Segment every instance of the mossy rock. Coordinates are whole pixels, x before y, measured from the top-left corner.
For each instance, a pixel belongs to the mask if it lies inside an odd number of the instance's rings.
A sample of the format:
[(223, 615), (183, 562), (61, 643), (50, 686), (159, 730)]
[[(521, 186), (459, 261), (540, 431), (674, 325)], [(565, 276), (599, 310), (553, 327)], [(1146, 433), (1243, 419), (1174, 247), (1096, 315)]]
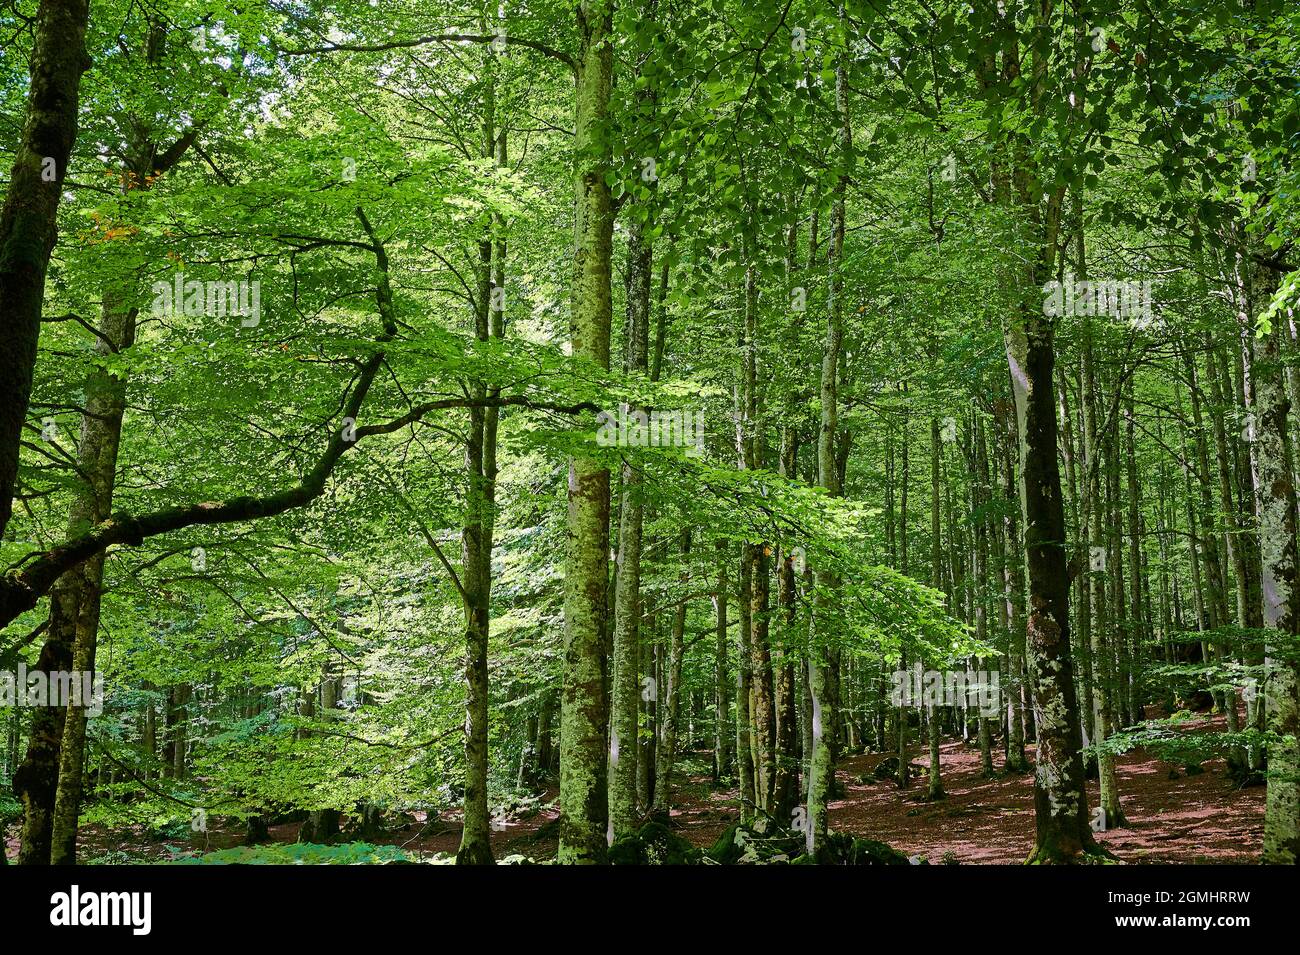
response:
[(705, 854), (714, 862), (724, 865), (734, 865), (744, 853), (743, 836), (738, 843), (737, 835), (741, 828), (738, 822), (724, 831), (715, 843)]
[(608, 862), (612, 865), (648, 865), (648, 855), (643, 845), (636, 834), (632, 834), (616, 841), (609, 849), (608, 856)]
[(699, 863), (701, 851), (657, 821), (651, 821), (642, 826), (640, 830), (615, 842), (609, 849), (609, 863), (615, 865), (690, 865)]
[(897, 775), (899, 762), (897, 756), (890, 756), (879, 762), (872, 771), (872, 776), (879, 780), (891, 778)]
[(751, 828), (738, 823), (727, 829), (706, 853), (711, 860), (721, 865), (746, 865), (791, 864), (803, 851), (805, 839), (802, 834), (788, 832), (769, 823)]
[[(877, 780), (896, 779), (899, 769), (899, 760), (896, 755), (887, 757), (879, 762), (873, 770), (872, 774)], [(912, 761), (908, 763), (908, 778), (919, 778), (926, 770)]]
[(854, 838), (846, 864), (857, 865), (907, 865), (911, 863), (907, 856), (883, 842), (876, 840)]
[(845, 833), (830, 833), (818, 854), (818, 859), (821, 864), (843, 865), (907, 865), (911, 864), (907, 856), (884, 843), (876, 840), (857, 838)]

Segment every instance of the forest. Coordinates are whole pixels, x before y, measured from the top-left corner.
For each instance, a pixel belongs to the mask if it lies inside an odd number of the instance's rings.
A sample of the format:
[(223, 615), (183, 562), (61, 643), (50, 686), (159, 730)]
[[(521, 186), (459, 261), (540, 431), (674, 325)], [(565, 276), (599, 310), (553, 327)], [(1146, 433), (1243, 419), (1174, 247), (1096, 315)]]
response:
[(1266, 0), (0, 0), (0, 560), (0, 863), (8, 867), (220, 864), (694, 865), (1295, 865), (1300, 858), (1300, 458), (1300, 3)]

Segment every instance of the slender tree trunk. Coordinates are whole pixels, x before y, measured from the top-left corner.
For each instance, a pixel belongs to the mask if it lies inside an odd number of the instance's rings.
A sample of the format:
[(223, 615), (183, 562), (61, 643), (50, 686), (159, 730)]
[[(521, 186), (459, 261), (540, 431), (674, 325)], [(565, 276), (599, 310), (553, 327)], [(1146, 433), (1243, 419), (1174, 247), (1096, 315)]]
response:
[[(841, 53), (835, 75), (835, 100), (838, 123), (836, 148), (842, 168), (834, 186), (832, 202), (827, 318), (820, 377), (820, 421), (817, 445), (818, 483), (834, 497), (842, 491), (834, 453), (838, 415), (838, 382), (840, 354), (843, 335), (843, 248), (845, 232), (845, 201), (852, 148), (846, 63)], [(834, 573), (820, 567), (816, 569), (818, 588), (809, 651), (809, 687), (812, 711), (812, 732), (806, 837), (808, 853), (816, 857), (824, 848), (829, 831), (828, 804), (834, 789), (835, 764), (834, 737), (828, 731), (835, 725), (833, 676), (830, 671), (832, 621), (836, 611), (834, 595), (840, 582)], [(841, 24), (845, 23), (846, 13), (842, 2), (838, 11)]]
[(741, 543), (738, 571), (738, 659), (736, 701), (736, 750), (738, 763), (742, 822), (753, 818), (758, 802), (758, 768), (755, 763), (752, 742), (753, 723), (752, 712), (753, 697), (752, 688), (753, 677), (752, 628), (752, 578), (749, 571), (752, 561), (749, 555), (751, 544)]
[[(79, 472), (85, 483), (77, 488), (68, 521), (69, 536), (110, 516), (127, 388), (127, 381), (100, 368), (92, 372), (86, 387), (86, 412), (83, 416), (78, 454)], [(83, 782), (86, 706), (69, 706), (64, 717), (51, 860), (54, 865), (75, 863), (75, 843)], [(97, 554), (64, 576), (56, 586), (63, 612), (76, 621), (72, 666), (74, 677), (94, 673), (103, 585), (103, 553)], [(136, 310), (122, 305), (119, 291), (106, 291), (96, 348), (102, 358), (128, 351), (134, 343)]]
[(1006, 589), (1006, 610), (1009, 628), (1011, 681), (1008, 691), (1011, 702), (1011, 719), (1006, 770), (1010, 772), (1028, 772), (1030, 767), (1023, 751), (1028, 729), (1028, 695), (1030, 689), (1026, 680), (1025, 655), (1026, 638), (1023, 608), (1024, 594), (1024, 560), (1020, 550), (1016, 464), (1018, 452), (1014, 407), (1007, 407), (1003, 432), (1003, 493), (1006, 504), (1006, 516), (1003, 522), (1004, 560), (1004, 585)]
[(761, 544), (750, 548), (751, 560), (748, 569), (751, 574), (751, 610), (750, 614), (752, 667), (750, 708), (752, 719), (751, 743), (755, 768), (755, 784), (756, 804), (764, 813), (770, 813), (775, 789), (775, 752), (776, 734), (773, 678), (769, 640), (769, 563), (766, 552), (767, 545)]
[[(607, 848), (606, 735), (607, 713), (605, 630), (610, 497), (609, 472), (598, 459), (579, 455), (570, 460), (568, 488), (568, 543), (565, 576), (564, 684), (561, 711), (560, 827), (559, 862), (567, 864), (603, 863)], [(577, 158), (574, 264), (571, 328), (572, 355), (608, 369), (610, 358), (612, 207), (607, 175), (611, 162), (611, 144), (606, 132), (613, 75), (613, 2), (583, 0), (576, 6), (579, 41), (574, 153)]]
[[(672, 791), (671, 784), (678, 744), (682, 692), (681, 681), (687, 603), (681, 600), (674, 609), (664, 686), (661, 690), (663, 719), (656, 762), (656, 779), (652, 812), (665, 818), (669, 815), (672, 804)], [(681, 533), (681, 553), (684, 559), (690, 555), (691, 537), (689, 529)]]
[[(1117, 573), (1110, 548), (1106, 547), (1105, 518), (1102, 491), (1102, 445), (1105, 437), (1100, 434), (1097, 408), (1102, 402), (1101, 388), (1094, 371), (1092, 319), (1085, 317), (1083, 337), (1083, 396), (1088, 509), (1090, 526), (1088, 530), (1089, 555), (1091, 663), (1094, 735), (1091, 742), (1095, 746), (1104, 742), (1113, 732), (1113, 687), (1110, 664), (1110, 620), (1106, 586), (1107, 579)], [(1109, 829), (1123, 825), (1113, 755), (1102, 751), (1096, 757), (1103, 828)], [(1080, 272), (1086, 276), (1082, 235), (1078, 239)]]
[[(488, 755), (489, 687), (488, 648), (490, 621), (491, 559), (494, 526), (497, 408), (470, 408), (465, 454), (467, 489), (462, 541), (462, 594), (465, 623), (465, 765), (462, 839), (456, 856), (459, 865), (492, 865), (488, 800)], [(479, 241), (474, 336), (482, 343), (503, 333), (505, 226), (495, 215)], [(496, 121), (496, 52), (486, 45), (481, 49), (483, 81), (482, 156), (505, 165), (505, 130), (498, 132)], [(488, 386), (480, 380), (469, 387), (478, 399), (488, 398)], [(481, 26), (487, 32), (487, 19)]]
[[(1129, 644), (1126, 684), (1130, 723), (1140, 722), (1144, 716), (1139, 696), (1140, 672), (1142, 648), (1149, 632), (1150, 613), (1148, 576), (1144, 571), (1146, 566), (1142, 546), (1142, 497), (1138, 471), (1136, 433), (1136, 415), (1130, 379), (1126, 397), (1126, 466), (1131, 609), (1130, 618), (1131, 634)], [(1235, 705), (1232, 720), (1235, 725)]]
[[(944, 589), (943, 559), (941, 532), (942, 449), (940, 423), (937, 418), (932, 418), (930, 438), (931, 442), (931, 586), (939, 590)], [(937, 705), (932, 700), (927, 711), (929, 756), (927, 799), (933, 801), (943, 799), (945, 795), (941, 778), (940, 755), (940, 743), (941, 731)], [(951, 605), (951, 595), (947, 596)]]
[[(899, 568), (904, 575), (909, 574), (908, 555), (908, 503), (910, 476), (909, 455), (910, 434), (907, 410), (905, 404), (902, 417), (901, 470), (899, 485)], [(897, 749), (897, 765), (896, 783), (901, 788), (908, 788), (910, 784), (910, 761), (908, 753), (909, 714), (905, 706), (896, 711)], [(906, 644), (900, 648), (899, 670), (907, 671), (909, 664)], [(905, 397), (907, 389), (905, 381), (901, 386)]]
[(730, 700), (728, 666), (727, 631), (728, 577), (725, 541), (719, 541), (718, 584), (714, 599), (716, 619), (715, 676), (715, 716), (714, 753), (715, 783), (730, 775), (732, 767), (732, 753), (734, 741), (733, 725), (730, 720)]
[[(1090, 380), (1091, 372), (1087, 350), (1081, 349), (1079, 368), (1080, 395), (1079, 408), (1080, 420), (1077, 429), (1070, 411), (1069, 398), (1069, 384), (1064, 366), (1058, 366), (1058, 400), (1061, 408), (1062, 432), (1062, 455), (1066, 465), (1066, 477), (1071, 503), (1070, 525), (1080, 539), (1086, 539), (1091, 531), (1080, 505), (1081, 493), (1091, 495), (1093, 483), (1085, 472), (1082, 492), (1078, 472), (1081, 447), (1085, 466), (1091, 460), (1087, 426), (1092, 399), (1084, 382)], [(1093, 623), (1090, 596), (1092, 576), (1081, 572), (1072, 582), (1076, 624), (1072, 637), (1080, 665), (1079, 680), (1082, 692), (1081, 727), (1084, 746), (1091, 746), (1096, 736), (1093, 663), (1091, 649)], [(1084, 754), (1085, 771), (1090, 777), (1095, 770), (1095, 759), (1090, 752)], [(1080, 200), (1076, 200), (1077, 235), (1082, 236), (1082, 215)], [(1076, 245), (1081, 263), (1085, 251), (1081, 239)]]
[(774, 668), (775, 750), (775, 769), (772, 814), (779, 819), (789, 819), (800, 801), (800, 760), (801, 738), (799, 733), (796, 664), (790, 650), (794, 643), (797, 618), (796, 597), (796, 576), (791, 555), (782, 551), (778, 556), (778, 602), (781, 609), (782, 659)]
[[(974, 560), (973, 577), (975, 586), (972, 595), (977, 640), (982, 643), (988, 642), (987, 601), (985, 594), (988, 583), (988, 558), (989, 554), (987, 508), (991, 496), (987, 444), (983, 422), (977, 413), (973, 420), (976, 488), (973, 495), (973, 502), (976, 508), (973, 553)], [(981, 706), (977, 714), (982, 774), (986, 779), (995, 776), (991, 740), (991, 720)], [(988, 658), (979, 658), (980, 673), (988, 672)], [(988, 692), (987, 688), (981, 686), (981, 701)]]
[[(337, 841), (340, 833), (340, 810), (332, 808), (311, 810), (299, 833), (299, 841), (323, 844), (331, 844)], [(336, 718), (338, 713), (340, 682), (329, 664), (323, 668), (319, 691), (319, 701), (318, 719), (323, 722)], [(182, 753), (185, 747), (183, 738), (177, 752)], [(189, 699), (190, 693), (187, 685), (185, 699)], [(182, 778), (179, 770), (176, 778)]]
[(537, 766), (540, 775), (547, 776), (554, 772), (557, 753), (554, 746), (552, 729), (555, 709), (554, 700), (551, 691), (544, 691), (539, 705), (537, 753)]
[[(610, 747), (610, 777), (609, 810), (613, 838), (618, 839), (634, 830), (637, 819), (637, 747), (640, 695), (638, 683), (641, 603), (640, 599), (642, 536), (644, 513), (640, 468), (625, 460), (623, 468), (616, 578), (612, 691), (613, 720)], [(652, 248), (645, 234), (645, 223), (635, 216), (629, 221), (626, 281), (626, 372), (644, 375), (648, 370), (648, 344)]]

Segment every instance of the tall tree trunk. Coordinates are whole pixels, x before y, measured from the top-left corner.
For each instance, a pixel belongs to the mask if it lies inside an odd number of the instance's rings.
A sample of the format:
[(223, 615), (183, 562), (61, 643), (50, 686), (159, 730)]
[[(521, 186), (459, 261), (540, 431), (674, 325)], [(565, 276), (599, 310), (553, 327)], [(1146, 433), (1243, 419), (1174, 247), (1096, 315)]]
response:
[(11, 516), (20, 454), (21, 433), (25, 424), (36, 359), (48, 263), (56, 240), (58, 207), (77, 131), (80, 75), (91, 65), (84, 42), (88, 19), (88, 0), (41, 0), (34, 20), (29, 90), (24, 121), (0, 217), (0, 355), (0, 537), (4, 534)]
[[(910, 476), (909, 455), (910, 433), (907, 408), (905, 402), (902, 415), (901, 470), (899, 485), (899, 568), (904, 575), (909, 574), (908, 553), (908, 503)], [(901, 789), (910, 786), (910, 761), (908, 753), (908, 739), (909, 715), (906, 706), (896, 710), (897, 750), (897, 764), (896, 782)], [(909, 663), (906, 644), (900, 648), (899, 669), (906, 673)], [(900, 386), (906, 402), (907, 385), (904, 381)]]
[[(81, 475), (86, 483), (78, 486), (69, 518), (70, 531), (101, 521), (110, 515), (127, 381), (98, 368), (87, 384), (86, 406), (78, 454)], [(68, 706), (65, 713), (51, 848), (51, 864), (74, 864), (81, 793), (88, 700), (80, 706)], [(75, 640), (72, 663), (73, 677), (94, 672), (102, 593), (103, 556), (100, 552), (63, 577), (57, 586), (66, 613), (75, 614)], [(97, 348), (101, 356), (127, 349), (134, 343), (136, 309), (123, 307), (117, 298), (106, 293)]]
[[(622, 502), (620, 507), (615, 598), (612, 673), (609, 814), (613, 838), (618, 839), (634, 830), (637, 819), (637, 750), (640, 698), (639, 674), (641, 557), (644, 510), (641, 469), (628, 460), (622, 466)], [(625, 371), (634, 375), (647, 373), (652, 248), (645, 234), (646, 223), (635, 215), (629, 222), (626, 278)]]
[[(83, 44), (89, 15), (87, 0), (42, 0), (35, 18), (26, 113), (0, 219), (0, 349), (0, 538), (11, 517), (20, 452), (21, 433), (25, 424), (36, 359), (48, 263), (57, 238), (57, 211), (77, 131), (80, 74), (91, 65)], [(47, 864), (50, 856), (62, 736), (66, 715), (59, 707), (45, 707), (35, 713), (26, 756), (14, 774), (13, 790), (25, 812), (19, 864)], [(72, 669), (77, 620), (76, 603), (51, 594), (51, 631), (38, 659), (36, 668), (46, 673)]]
[[(1130, 580), (1130, 598), (1131, 602), (1129, 651), (1124, 684), (1128, 706), (1130, 724), (1144, 719), (1139, 691), (1142, 648), (1149, 632), (1150, 611), (1148, 577), (1144, 572), (1145, 565), (1142, 546), (1142, 498), (1138, 472), (1136, 430), (1136, 417), (1131, 379), (1126, 392), (1126, 467)], [(1230, 723), (1235, 727), (1235, 694), (1231, 694), (1234, 701), (1233, 713)]]
[[(781, 662), (774, 673), (775, 751), (776, 764), (773, 791), (773, 816), (779, 820), (791, 819), (800, 801), (801, 739), (798, 722), (800, 677), (796, 675), (796, 658), (791, 649), (796, 648), (797, 598), (796, 559), (789, 545), (784, 543), (778, 553), (776, 567), (781, 634)], [(778, 456), (778, 475), (790, 481), (798, 481), (799, 430), (795, 423), (798, 419), (798, 397), (792, 385), (785, 397), (786, 421), (781, 425)], [(786, 196), (787, 227), (784, 268), (786, 301), (793, 306), (798, 267), (798, 204), (793, 187)], [(788, 321), (785, 344), (787, 348), (797, 349), (806, 311), (800, 310)], [(815, 215), (810, 240), (810, 251), (815, 242)], [(805, 304), (807, 291), (804, 287)]]
[[(491, 558), (494, 532), (497, 408), (471, 408), (465, 451), (467, 487), (465, 517), (462, 532), (462, 593), (465, 622), (465, 717), (464, 740), (465, 765), (462, 836), (456, 859), (458, 865), (486, 865), (494, 863), (490, 842), (491, 823), (488, 806), (489, 685), (488, 648), (490, 629)], [(480, 239), (475, 308), (475, 338), (482, 343), (500, 335), (504, 325), (504, 223), (494, 215)], [(496, 52), (487, 45), (482, 46), (483, 91), (481, 141), (483, 157), (504, 166), (506, 144), (504, 128), (498, 133), (496, 121)], [(469, 386), (477, 399), (488, 398), (488, 385), (479, 380)], [(487, 32), (486, 18), (481, 27)]]
[[(1106, 575), (1112, 585), (1107, 605), (1113, 622), (1109, 629), (1103, 631), (1105, 639), (1099, 643), (1099, 659), (1094, 661), (1094, 673), (1097, 679), (1100, 718), (1098, 722), (1098, 743), (1117, 731), (1119, 720), (1115, 713), (1122, 711), (1123, 693), (1120, 686), (1120, 654), (1127, 628), (1122, 543), (1121, 539), (1122, 519), (1119, 476), (1119, 447), (1118, 426), (1109, 429), (1104, 439), (1101, 458), (1105, 463), (1105, 508), (1100, 497), (1095, 511), (1104, 514), (1106, 550)], [(1106, 828), (1119, 828), (1127, 825), (1121, 806), (1114, 756), (1104, 755), (1100, 761), (1099, 781), (1100, 803)]]
[[(1270, 329), (1257, 335), (1254, 345), (1254, 382), (1257, 413), (1254, 448), (1256, 465), (1255, 484), (1258, 490), (1259, 528), (1265, 627), (1270, 633), (1266, 651), (1264, 693), (1268, 728), (1280, 738), (1268, 745), (1268, 769), (1263, 858), (1264, 863), (1293, 865), (1300, 861), (1300, 702), (1300, 682), (1293, 650), (1300, 627), (1300, 587), (1297, 580), (1297, 503), (1293, 466), (1293, 451), (1288, 418), (1290, 407), (1286, 391), (1281, 343), (1284, 333), (1281, 316), (1274, 318)], [(1260, 275), (1266, 290), (1260, 301), (1267, 301), (1276, 281), (1271, 272)]]
[(1053, 391), (1054, 325), (1034, 296), (1052, 276), (1059, 219), (1059, 198), (1048, 203), (1046, 222), (1039, 222), (1038, 198), (1032, 195), (1021, 147), (1017, 147), (1017, 215), (1025, 220), (1031, 235), (1039, 238), (1037, 259), (1019, 273), (1023, 281), (1011, 283), (1019, 301), (1004, 329), (1009, 366), (1015, 395), (1021, 458), (1021, 487), (1028, 586), (1027, 639), (1038, 749), (1035, 776), (1036, 840), (1030, 863), (1071, 862), (1095, 848), (1088, 817), (1069, 631), (1069, 576), (1065, 548), (1065, 523), (1057, 454), (1056, 402)]
[(1188, 344), (1184, 342), (1182, 346), (1182, 359), (1189, 390), (1196, 457), (1193, 463), (1200, 507), (1199, 521), (1204, 530), (1201, 540), (1201, 554), (1205, 569), (1206, 592), (1209, 599), (1206, 604), (1206, 615), (1209, 628), (1213, 630), (1226, 625), (1229, 619), (1218, 547), (1219, 533), (1214, 526), (1216, 515), (1212, 499), (1207, 437), (1202, 412), (1202, 392), (1196, 365)]
[(171, 741), (171, 777), (177, 781), (184, 780), (187, 774), (188, 730), (190, 716), (188, 708), (192, 698), (192, 686), (186, 682), (173, 687), (171, 717), (169, 726)]
[(765, 813), (770, 813), (775, 789), (775, 751), (776, 735), (773, 678), (769, 640), (769, 563), (765, 543), (750, 548), (751, 600), (751, 652), (752, 656), (751, 705), (752, 724), (751, 743), (755, 768), (755, 785), (756, 805)]
[[(988, 533), (987, 508), (991, 495), (987, 443), (982, 419), (976, 414), (973, 421), (976, 488), (972, 496), (976, 512), (973, 551), (973, 574), (974, 586), (972, 594), (976, 639), (983, 644), (988, 640), (986, 589), (988, 585)], [(982, 702), (989, 690), (983, 685), (981, 676), (981, 705), (977, 715), (982, 775), (991, 779), (994, 775), (991, 740), (991, 720), (984, 711)], [(979, 658), (979, 668), (982, 674), (988, 671), (988, 658)]]
[[(789, 649), (796, 646), (795, 631), (797, 620), (797, 582), (794, 556), (785, 549), (778, 554), (777, 574), (778, 584), (778, 601), (782, 631), (782, 661), (775, 671), (774, 701), (776, 724), (776, 759), (772, 813), (779, 820), (789, 819), (799, 801), (800, 738), (797, 720), (796, 678), (795, 661)], [(796, 480), (798, 441), (796, 429), (787, 425), (782, 431), (779, 466), (780, 475), (791, 480)]]
[[(1088, 510), (1089, 520), (1090, 645), (1094, 734), (1091, 745), (1100, 745), (1113, 732), (1113, 689), (1110, 664), (1110, 622), (1106, 586), (1108, 577), (1118, 572), (1106, 540), (1102, 485), (1102, 446), (1104, 439), (1099, 430), (1098, 407), (1102, 400), (1101, 388), (1094, 371), (1092, 319), (1085, 317), (1083, 333), (1083, 397)], [(1119, 802), (1114, 755), (1101, 751), (1096, 757), (1103, 828), (1113, 828), (1123, 825)], [(1086, 276), (1083, 238), (1081, 233), (1078, 239), (1080, 274)]]
[[(1063, 366), (1057, 366), (1063, 437), (1062, 449), (1071, 503), (1071, 523), (1077, 536), (1086, 543), (1091, 531), (1087, 515), (1081, 511), (1080, 497), (1087, 496), (1091, 508), (1094, 482), (1090, 478), (1086, 465), (1091, 459), (1087, 422), (1093, 406), (1091, 392), (1084, 383), (1091, 380), (1090, 357), (1086, 349), (1081, 349), (1079, 373), (1080, 391), (1080, 421), (1077, 430), (1069, 410), (1069, 383)], [(1079, 678), (1082, 691), (1081, 727), (1084, 746), (1091, 746), (1096, 735), (1093, 662), (1091, 650), (1093, 622), (1090, 596), (1093, 578), (1091, 573), (1079, 573), (1072, 583), (1076, 624), (1072, 637), (1080, 663)], [(1085, 771), (1090, 777), (1095, 770), (1095, 757), (1090, 753), (1084, 753)], [(1085, 466), (1082, 492), (1080, 485), (1077, 462), (1082, 457)], [(1076, 201), (1077, 217), (1082, 222), (1082, 213)], [(1083, 243), (1078, 242), (1079, 254), (1082, 261)]]
[[(755, 810), (769, 813), (774, 786), (775, 721), (768, 619), (769, 594), (767, 544), (745, 545), (741, 572), (746, 578), (749, 607), (742, 609), (741, 625), (749, 627), (750, 677), (749, 710)], [(762, 439), (758, 432), (758, 299), (757, 268), (751, 264), (745, 275), (742, 337), (741, 401), (739, 453), (741, 466), (748, 471), (760, 468)]]
[[(568, 864), (603, 863), (607, 848), (606, 736), (607, 706), (604, 627), (606, 608), (610, 491), (608, 470), (595, 458), (579, 455), (570, 460), (568, 488), (568, 542), (565, 573), (564, 685), (561, 710), (560, 833), (558, 860)], [(572, 356), (608, 369), (610, 359), (612, 208), (607, 176), (611, 163), (611, 143), (606, 133), (613, 75), (613, 2), (583, 0), (576, 6), (579, 42), (574, 151), (576, 204), (571, 329)]]
[[(842, 492), (834, 453), (838, 415), (838, 382), (840, 354), (843, 335), (843, 248), (845, 232), (845, 202), (852, 148), (846, 63), (842, 52), (835, 73), (835, 100), (838, 125), (836, 146), (840, 171), (833, 190), (832, 201), (827, 318), (820, 376), (820, 421), (817, 445), (818, 483), (833, 497)], [(836, 613), (835, 596), (840, 582), (834, 573), (819, 566), (816, 570), (818, 587), (809, 650), (809, 687), (812, 711), (812, 741), (809, 776), (806, 842), (808, 852), (815, 857), (824, 850), (829, 831), (828, 804), (834, 789), (835, 764), (834, 737), (828, 732), (835, 722), (833, 677), (830, 671), (832, 621)], [(847, 18), (843, 1), (838, 13), (842, 26)]]
[[(626, 460), (622, 463), (611, 667), (611, 725), (609, 781), (610, 838), (618, 839), (632, 832), (637, 820), (640, 689), (638, 685), (641, 632), (641, 555), (643, 544), (644, 506), (640, 468)], [(624, 371), (634, 377), (650, 373), (649, 351), (653, 247), (649, 236), (651, 204), (633, 198), (629, 208), (625, 288)], [(666, 334), (662, 298), (668, 275), (665, 271), (661, 283), (661, 299), (655, 341), (653, 379), (657, 381), (662, 364)], [(638, 109), (652, 115), (656, 98), (654, 83), (638, 73)], [(656, 0), (648, 0), (639, 12), (646, 19), (654, 19)], [(623, 411), (649, 414), (649, 408), (629, 409)]]
[(1029, 686), (1026, 679), (1025, 658), (1026, 639), (1023, 608), (1024, 604), (1024, 562), (1020, 547), (1016, 462), (1019, 456), (1014, 407), (1007, 407), (1002, 431), (1003, 493), (1006, 510), (1002, 530), (1004, 551), (1003, 578), (1006, 595), (1005, 603), (1009, 633), (1010, 685), (1007, 692), (1010, 698), (1010, 722), (1006, 772), (1026, 773), (1030, 767), (1023, 751), (1027, 732)]

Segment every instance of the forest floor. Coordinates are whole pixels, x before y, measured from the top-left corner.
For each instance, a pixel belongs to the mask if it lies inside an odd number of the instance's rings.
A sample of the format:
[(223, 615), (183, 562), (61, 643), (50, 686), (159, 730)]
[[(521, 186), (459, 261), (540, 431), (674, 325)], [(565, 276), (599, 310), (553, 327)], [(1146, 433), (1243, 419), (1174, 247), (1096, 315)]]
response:
[[(865, 753), (842, 759), (837, 774), (845, 795), (831, 804), (830, 828), (885, 842), (906, 854), (920, 856), (933, 863), (1018, 864), (1028, 856), (1034, 840), (1033, 774), (982, 776), (977, 741), (945, 741), (941, 747), (941, 770), (946, 799), (925, 802), (926, 778), (914, 779), (906, 790), (891, 779), (875, 780), (871, 772), (888, 754)], [(1133, 863), (1225, 864), (1257, 862), (1262, 841), (1265, 787), (1237, 788), (1227, 777), (1223, 759), (1207, 761), (1198, 775), (1135, 750), (1117, 760), (1117, 775), (1127, 827), (1098, 833), (1097, 838), (1122, 862)], [(684, 838), (701, 847), (709, 847), (738, 817), (738, 791), (713, 787), (707, 772), (708, 751), (694, 751), (683, 756), (684, 774), (677, 779), (672, 825)], [(179, 855), (239, 845), (243, 833), (236, 828), (210, 830), (206, 839), (160, 841), (143, 833), (84, 826), (82, 858), (164, 862)], [(554, 790), (544, 793), (535, 808), (503, 821), (491, 837), (498, 860), (515, 853), (539, 861), (556, 853)], [(422, 812), (378, 842), (398, 846), (410, 853), (455, 853), (460, 838), (457, 814), (449, 812), (428, 827)], [(1191, 731), (1224, 730), (1223, 717), (1203, 714), (1185, 726)], [(294, 843), (299, 826), (295, 823), (271, 827), (271, 839), (278, 843)], [(913, 751), (913, 766), (924, 771), (926, 752)], [(16, 830), (8, 832), (10, 858), (17, 852)], [(1088, 783), (1091, 805), (1097, 804), (1097, 781)], [(995, 749), (995, 767), (1002, 764), (1001, 752)]]
[[(913, 779), (908, 789), (900, 789), (894, 780), (875, 780), (870, 773), (891, 754), (862, 754), (843, 759), (837, 768), (837, 777), (846, 795), (830, 804), (830, 828), (881, 841), (910, 856), (918, 855), (933, 863), (948, 861), (966, 864), (1020, 864), (1030, 855), (1035, 835), (1032, 773), (983, 778), (977, 739), (950, 740), (941, 744), (940, 765), (946, 799), (926, 802), (926, 778)], [(1116, 771), (1127, 827), (1097, 833), (1098, 841), (1125, 863), (1257, 864), (1262, 846), (1265, 787), (1239, 788), (1227, 778), (1224, 759), (1206, 761), (1200, 774), (1186, 775), (1185, 767), (1159, 761), (1139, 749), (1117, 759)], [(714, 791), (707, 775), (680, 782), (672, 820), (683, 836), (699, 846), (709, 846), (737, 818), (737, 791)], [(1189, 731), (1225, 731), (1224, 717), (1203, 715), (1183, 726)], [(922, 771), (929, 765), (926, 750), (912, 751), (913, 766)], [(1098, 782), (1088, 781), (1089, 805), (1097, 805)], [(1001, 752), (994, 748), (995, 769), (1002, 764)], [(1032, 743), (1025, 748), (1032, 763)]]
[[(1032, 773), (983, 778), (978, 742), (956, 739), (941, 744), (940, 764), (946, 799), (926, 802), (926, 778), (914, 779), (908, 789), (900, 789), (893, 780), (874, 780), (872, 770), (891, 754), (867, 753), (844, 758), (836, 769), (846, 794), (830, 804), (830, 828), (885, 842), (899, 851), (938, 863), (946, 859), (965, 864), (1020, 864), (1031, 853), (1035, 833)], [(1138, 750), (1117, 759), (1116, 771), (1127, 827), (1097, 833), (1098, 840), (1115, 856), (1128, 863), (1224, 864), (1257, 862), (1262, 845), (1265, 787), (1239, 788), (1227, 778), (1224, 759), (1208, 760), (1196, 776)], [(678, 781), (672, 822), (681, 835), (698, 846), (709, 847), (738, 817), (738, 792), (734, 789), (714, 789), (708, 775), (693, 775)], [(538, 857), (542, 844), (530, 842), (540, 825), (555, 816), (548, 812), (543, 819), (524, 823), (531, 832), (500, 832), (500, 850)], [(1225, 730), (1224, 717), (1202, 714), (1183, 726), (1188, 732)], [(928, 766), (925, 750), (913, 750), (913, 766)], [(1090, 805), (1097, 805), (1096, 779), (1088, 781)], [(546, 839), (543, 855), (554, 850), (553, 841)], [(1001, 753), (995, 750), (995, 768), (1002, 764)], [(1032, 762), (1034, 746), (1025, 747)]]

